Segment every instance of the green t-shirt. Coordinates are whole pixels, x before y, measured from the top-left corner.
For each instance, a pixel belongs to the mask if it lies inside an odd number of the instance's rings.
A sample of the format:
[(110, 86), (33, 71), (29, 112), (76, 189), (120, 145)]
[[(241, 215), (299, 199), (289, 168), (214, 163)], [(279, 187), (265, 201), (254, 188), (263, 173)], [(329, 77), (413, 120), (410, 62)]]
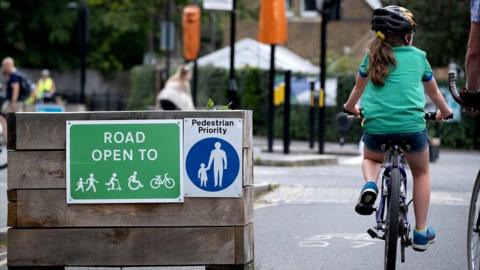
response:
[[(384, 134), (417, 132), (425, 129), (424, 111), (425, 99), (423, 83), (422, 82), (431, 80), (433, 76), (431, 68), (426, 58), (426, 53), (412, 46), (393, 47), (396, 62), (396, 66), (390, 69), (389, 73), (384, 79), (384, 86), (376, 86), (370, 79), (363, 94), (361, 105), (363, 109), (362, 112), (365, 118), (364, 127), (365, 131), (370, 134)], [(364, 57), (359, 69), (360, 76), (364, 77), (368, 77), (368, 53)]]

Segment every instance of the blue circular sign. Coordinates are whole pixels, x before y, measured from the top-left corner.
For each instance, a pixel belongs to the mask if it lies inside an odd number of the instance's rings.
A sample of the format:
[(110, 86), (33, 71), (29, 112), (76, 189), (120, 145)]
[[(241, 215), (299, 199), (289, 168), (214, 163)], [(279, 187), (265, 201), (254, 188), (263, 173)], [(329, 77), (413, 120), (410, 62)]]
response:
[(186, 158), (186, 170), (190, 180), (194, 185), (203, 190), (210, 192), (214, 192), (221, 191), (227, 188), (234, 182), (238, 175), (240, 164), (239, 158), (236, 151), (232, 145), (223, 139), (217, 138), (207, 138), (197, 142), (189, 151)]

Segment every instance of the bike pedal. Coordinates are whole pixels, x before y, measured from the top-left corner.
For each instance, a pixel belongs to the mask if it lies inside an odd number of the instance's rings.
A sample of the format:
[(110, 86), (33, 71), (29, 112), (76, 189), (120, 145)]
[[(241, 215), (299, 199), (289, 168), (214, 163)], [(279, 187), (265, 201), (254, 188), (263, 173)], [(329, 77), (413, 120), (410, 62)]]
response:
[(384, 238), (378, 235), (375, 231), (370, 228), (367, 230), (367, 234), (373, 239), (384, 239)]

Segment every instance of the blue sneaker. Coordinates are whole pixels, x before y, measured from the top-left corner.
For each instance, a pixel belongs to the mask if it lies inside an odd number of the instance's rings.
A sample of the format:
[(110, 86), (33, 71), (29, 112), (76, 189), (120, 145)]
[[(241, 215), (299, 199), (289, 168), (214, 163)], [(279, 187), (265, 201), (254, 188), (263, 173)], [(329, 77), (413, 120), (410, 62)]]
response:
[(416, 251), (424, 252), (429, 246), (435, 242), (436, 238), (436, 234), (434, 229), (430, 227), (426, 227), (428, 228), (424, 231), (418, 231), (415, 229), (413, 233), (413, 239), (412, 248)]
[(370, 215), (374, 212), (374, 208), (373, 206), (375, 202), (378, 193), (378, 189), (376, 183), (372, 181), (370, 181), (364, 184), (361, 192), (360, 197), (355, 208), (355, 210), (358, 214), (363, 215)]

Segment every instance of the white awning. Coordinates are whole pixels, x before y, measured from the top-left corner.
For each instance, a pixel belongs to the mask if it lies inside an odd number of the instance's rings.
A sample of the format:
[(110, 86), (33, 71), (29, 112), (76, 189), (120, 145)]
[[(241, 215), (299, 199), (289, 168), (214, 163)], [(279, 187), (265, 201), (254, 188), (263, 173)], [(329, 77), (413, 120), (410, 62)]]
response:
[(369, 6), (373, 9), (381, 8), (382, 6), (382, 4), (380, 0), (365, 0)]
[[(270, 67), (270, 56), (271, 48), (270, 46), (249, 38), (246, 38), (235, 43), (235, 68), (240, 69), (246, 67), (258, 68), (264, 70), (268, 70)], [(279, 70), (290, 70), (295, 73), (318, 74), (320, 71), (319, 67), (314, 65), (309, 61), (299, 56), (286, 48), (282, 46), (276, 46), (275, 53), (275, 67)], [(199, 66), (204, 66), (211, 65), (220, 68), (229, 69), (230, 65), (230, 47), (226, 47), (219, 50), (199, 58), (197, 62)]]

